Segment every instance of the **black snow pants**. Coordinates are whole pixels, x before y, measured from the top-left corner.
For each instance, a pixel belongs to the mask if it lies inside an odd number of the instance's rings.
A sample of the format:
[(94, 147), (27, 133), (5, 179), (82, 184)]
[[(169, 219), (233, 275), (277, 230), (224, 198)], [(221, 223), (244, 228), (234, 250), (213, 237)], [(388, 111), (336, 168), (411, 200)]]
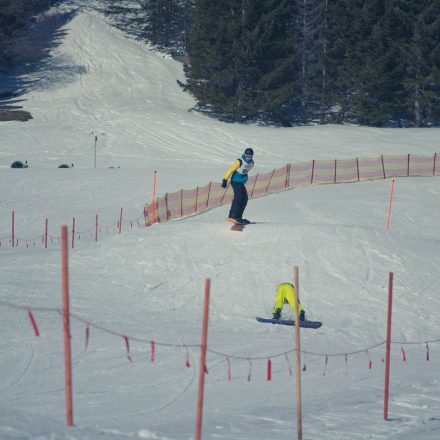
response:
[(248, 194), (244, 183), (242, 183), (231, 181), (231, 184), (233, 188), (234, 193), (234, 197), (232, 203), (229, 215), (230, 218), (241, 219), (245, 208), (247, 204), (248, 200)]

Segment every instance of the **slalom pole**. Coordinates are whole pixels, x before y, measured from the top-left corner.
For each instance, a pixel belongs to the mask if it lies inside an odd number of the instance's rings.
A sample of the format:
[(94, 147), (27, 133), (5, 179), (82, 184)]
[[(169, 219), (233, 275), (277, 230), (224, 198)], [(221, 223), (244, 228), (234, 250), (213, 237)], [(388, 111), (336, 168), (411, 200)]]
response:
[(61, 229), (62, 261), (62, 290), (63, 306), (62, 313), (63, 317), (65, 366), (65, 387), (66, 409), (66, 425), (72, 428), (73, 424), (72, 386), (71, 352), (70, 322), (69, 301), (68, 265), (68, 237), (67, 226), (63, 225)]
[(295, 335), (296, 364), (296, 405), (297, 427), (297, 439), (302, 440), (302, 410), (301, 387), (301, 362), (300, 339), (299, 312), (299, 281), (298, 268), (296, 265), (294, 268), (294, 283), (295, 305), (295, 323), (294, 327)]
[(120, 210), (119, 225), (119, 234), (121, 234), (122, 230), (122, 222), (123, 216), (122, 218), (123, 213), (123, 209), (121, 206)]
[(384, 420), (388, 421), (388, 412), (389, 390), (390, 366), (391, 333), (392, 304), (393, 278), (393, 272), (389, 272), (388, 302), (387, 325), (386, 348), (386, 354), (385, 375), (384, 398)]
[(72, 229), (71, 246), (73, 250), (74, 247), (75, 230), (75, 217), (73, 217), (72, 225)]
[(210, 285), (210, 280), (209, 278), (205, 280), (204, 295), (204, 301), (203, 322), (200, 352), (199, 377), (198, 394), (195, 440), (201, 440), (203, 407), (204, 393), (204, 385), (206, 370), (206, 361), (207, 339), (208, 325), (209, 307)]
[(11, 241), (12, 247), (15, 247), (14, 240), (15, 242), (15, 213), (13, 209), (12, 212), (12, 218), (11, 222), (12, 222)]
[(44, 245), (46, 249), (47, 247), (48, 231), (48, 220), (46, 217), (45, 222), (45, 228), (44, 241)]
[(386, 229), (389, 229), (390, 221), (390, 217), (392, 205), (392, 201), (394, 189), (395, 182), (393, 178), (392, 182), (392, 186), (391, 186), (389, 203), (387, 219)]
[(157, 177), (157, 173), (158, 172), (154, 171), (153, 183), (153, 187), (152, 206), (152, 219), (151, 224), (154, 224), (155, 222), (155, 205), (156, 195)]

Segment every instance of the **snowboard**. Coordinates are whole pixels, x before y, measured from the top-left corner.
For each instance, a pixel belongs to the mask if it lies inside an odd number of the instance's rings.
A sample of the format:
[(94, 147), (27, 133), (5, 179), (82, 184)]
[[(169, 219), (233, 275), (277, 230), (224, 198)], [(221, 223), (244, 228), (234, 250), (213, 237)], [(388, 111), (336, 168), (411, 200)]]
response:
[(239, 232), (243, 231), (243, 230), (245, 226), (244, 224), (237, 224), (233, 223), (231, 226), (230, 230), (233, 231), (241, 231)]
[(239, 225), (243, 225), (244, 226), (248, 224), (252, 224), (255, 222), (243, 223), (240, 222), (234, 218), (228, 217), (229, 218), (225, 218), (225, 221), (229, 222), (233, 224)]
[[(283, 325), (294, 326), (295, 324), (294, 320), (290, 320), (278, 319), (268, 318), (256, 317), (256, 320), (263, 323), (267, 323)], [(300, 323), (300, 327), (307, 328), (311, 328), (316, 329), (321, 327), (323, 322), (315, 321), (303, 320), (305, 321), (299, 321)]]

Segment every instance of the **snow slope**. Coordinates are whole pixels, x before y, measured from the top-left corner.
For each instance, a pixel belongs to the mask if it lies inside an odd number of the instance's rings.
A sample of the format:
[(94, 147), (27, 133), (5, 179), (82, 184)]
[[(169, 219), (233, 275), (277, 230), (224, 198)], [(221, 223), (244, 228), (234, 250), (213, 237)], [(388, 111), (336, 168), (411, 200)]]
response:
[[(206, 277), (212, 280), (205, 401), (203, 439), (276, 439), (296, 436), (294, 378), (289, 375), (284, 352), (292, 364), (293, 329), (259, 324), (253, 317), (271, 314), (276, 284), (292, 280), (293, 265), (299, 266), (301, 300), (309, 318), (323, 320), (322, 329), (302, 331), (302, 350), (319, 354), (303, 354), (303, 431), (305, 439), (439, 439), (439, 343), (429, 343), (431, 361), (427, 362), (425, 341), (439, 339), (440, 187), (438, 178), (397, 178), (390, 230), (385, 229), (390, 180), (299, 188), (249, 201), (246, 217), (261, 222), (234, 233), (224, 221), (228, 205), (194, 217), (102, 237), (97, 243), (83, 239), (70, 253), (71, 313), (108, 331), (91, 327), (89, 345), (85, 351), (85, 323), (73, 318), (72, 323), (75, 428), (66, 429), (64, 419), (62, 323), (57, 312), (37, 309), (61, 307), (60, 247), (10, 248), (4, 240), (0, 249), (0, 327), (2, 331), (0, 362), (0, 439), (56, 439), (141, 438), (178, 440), (194, 438), (203, 284)], [(228, 164), (239, 155), (245, 145), (254, 145), (256, 166), (252, 172), (264, 172), (289, 162), (329, 158), (375, 157), (380, 154), (431, 154), (438, 150), (439, 129), (379, 129), (350, 126), (329, 126), (280, 128), (222, 123), (187, 110), (195, 104), (175, 83), (183, 78), (181, 65), (128, 38), (110, 26), (91, 5), (73, 1), (73, 18), (64, 25), (65, 37), (53, 51), (51, 62), (65, 69), (45, 72), (54, 75), (53, 82), (38, 85), (26, 95), (25, 107), (35, 118), (27, 123), (7, 122), (0, 129), (0, 238), (9, 235), (11, 210), (15, 210), (18, 235), (32, 237), (42, 232), (44, 218), (49, 218), (52, 235), (59, 235), (59, 226), (76, 217), (78, 230), (88, 228), (98, 212), (103, 222), (115, 221), (121, 206), (127, 219), (139, 217), (143, 203), (151, 198), (152, 172), (158, 170), (160, 194), (220, 180)], [(393, 340), (414, 345), (393, 344), (389, 423), (383, 421), (384, 345), (365, 351), (385, 339), (388, 272), (394, 271)], [(32, 307), (42, 336), (35, 338), (26, 311), (10, 305)], [(13, 159), (28, 160), (31, 166), (27, 171), (6, 168)], [(99, 133), (97, 169), (93, 169), (93, 133)], [(266, 381), (267, 358), (271, 357), (273, 380)], [(128, 362), (123, 334), (129, 337), (132, 362)], [(156, 341), (155, 363), (150, 363), (150, 340)], [(75, 163), (75, 169), (56, 169), (61, 162)], [(229, 355), (232, 380), (227, 379)], [(253, 358), (250, 382), (248, 358)], [(408, 359), (402, 362), (401, 346)]]

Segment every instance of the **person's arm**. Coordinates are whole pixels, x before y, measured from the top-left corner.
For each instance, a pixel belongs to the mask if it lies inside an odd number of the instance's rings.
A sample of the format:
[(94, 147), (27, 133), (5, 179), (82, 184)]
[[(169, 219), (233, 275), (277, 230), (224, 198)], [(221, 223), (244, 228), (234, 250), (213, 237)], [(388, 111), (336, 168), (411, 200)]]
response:
[(233, 173), (234, 172), (241, 166), (240, 160), (238, 159), (233, 162), (233, 163), (226, 172), (223, 178), (223, 180), (225, 180), (227, 181)]

